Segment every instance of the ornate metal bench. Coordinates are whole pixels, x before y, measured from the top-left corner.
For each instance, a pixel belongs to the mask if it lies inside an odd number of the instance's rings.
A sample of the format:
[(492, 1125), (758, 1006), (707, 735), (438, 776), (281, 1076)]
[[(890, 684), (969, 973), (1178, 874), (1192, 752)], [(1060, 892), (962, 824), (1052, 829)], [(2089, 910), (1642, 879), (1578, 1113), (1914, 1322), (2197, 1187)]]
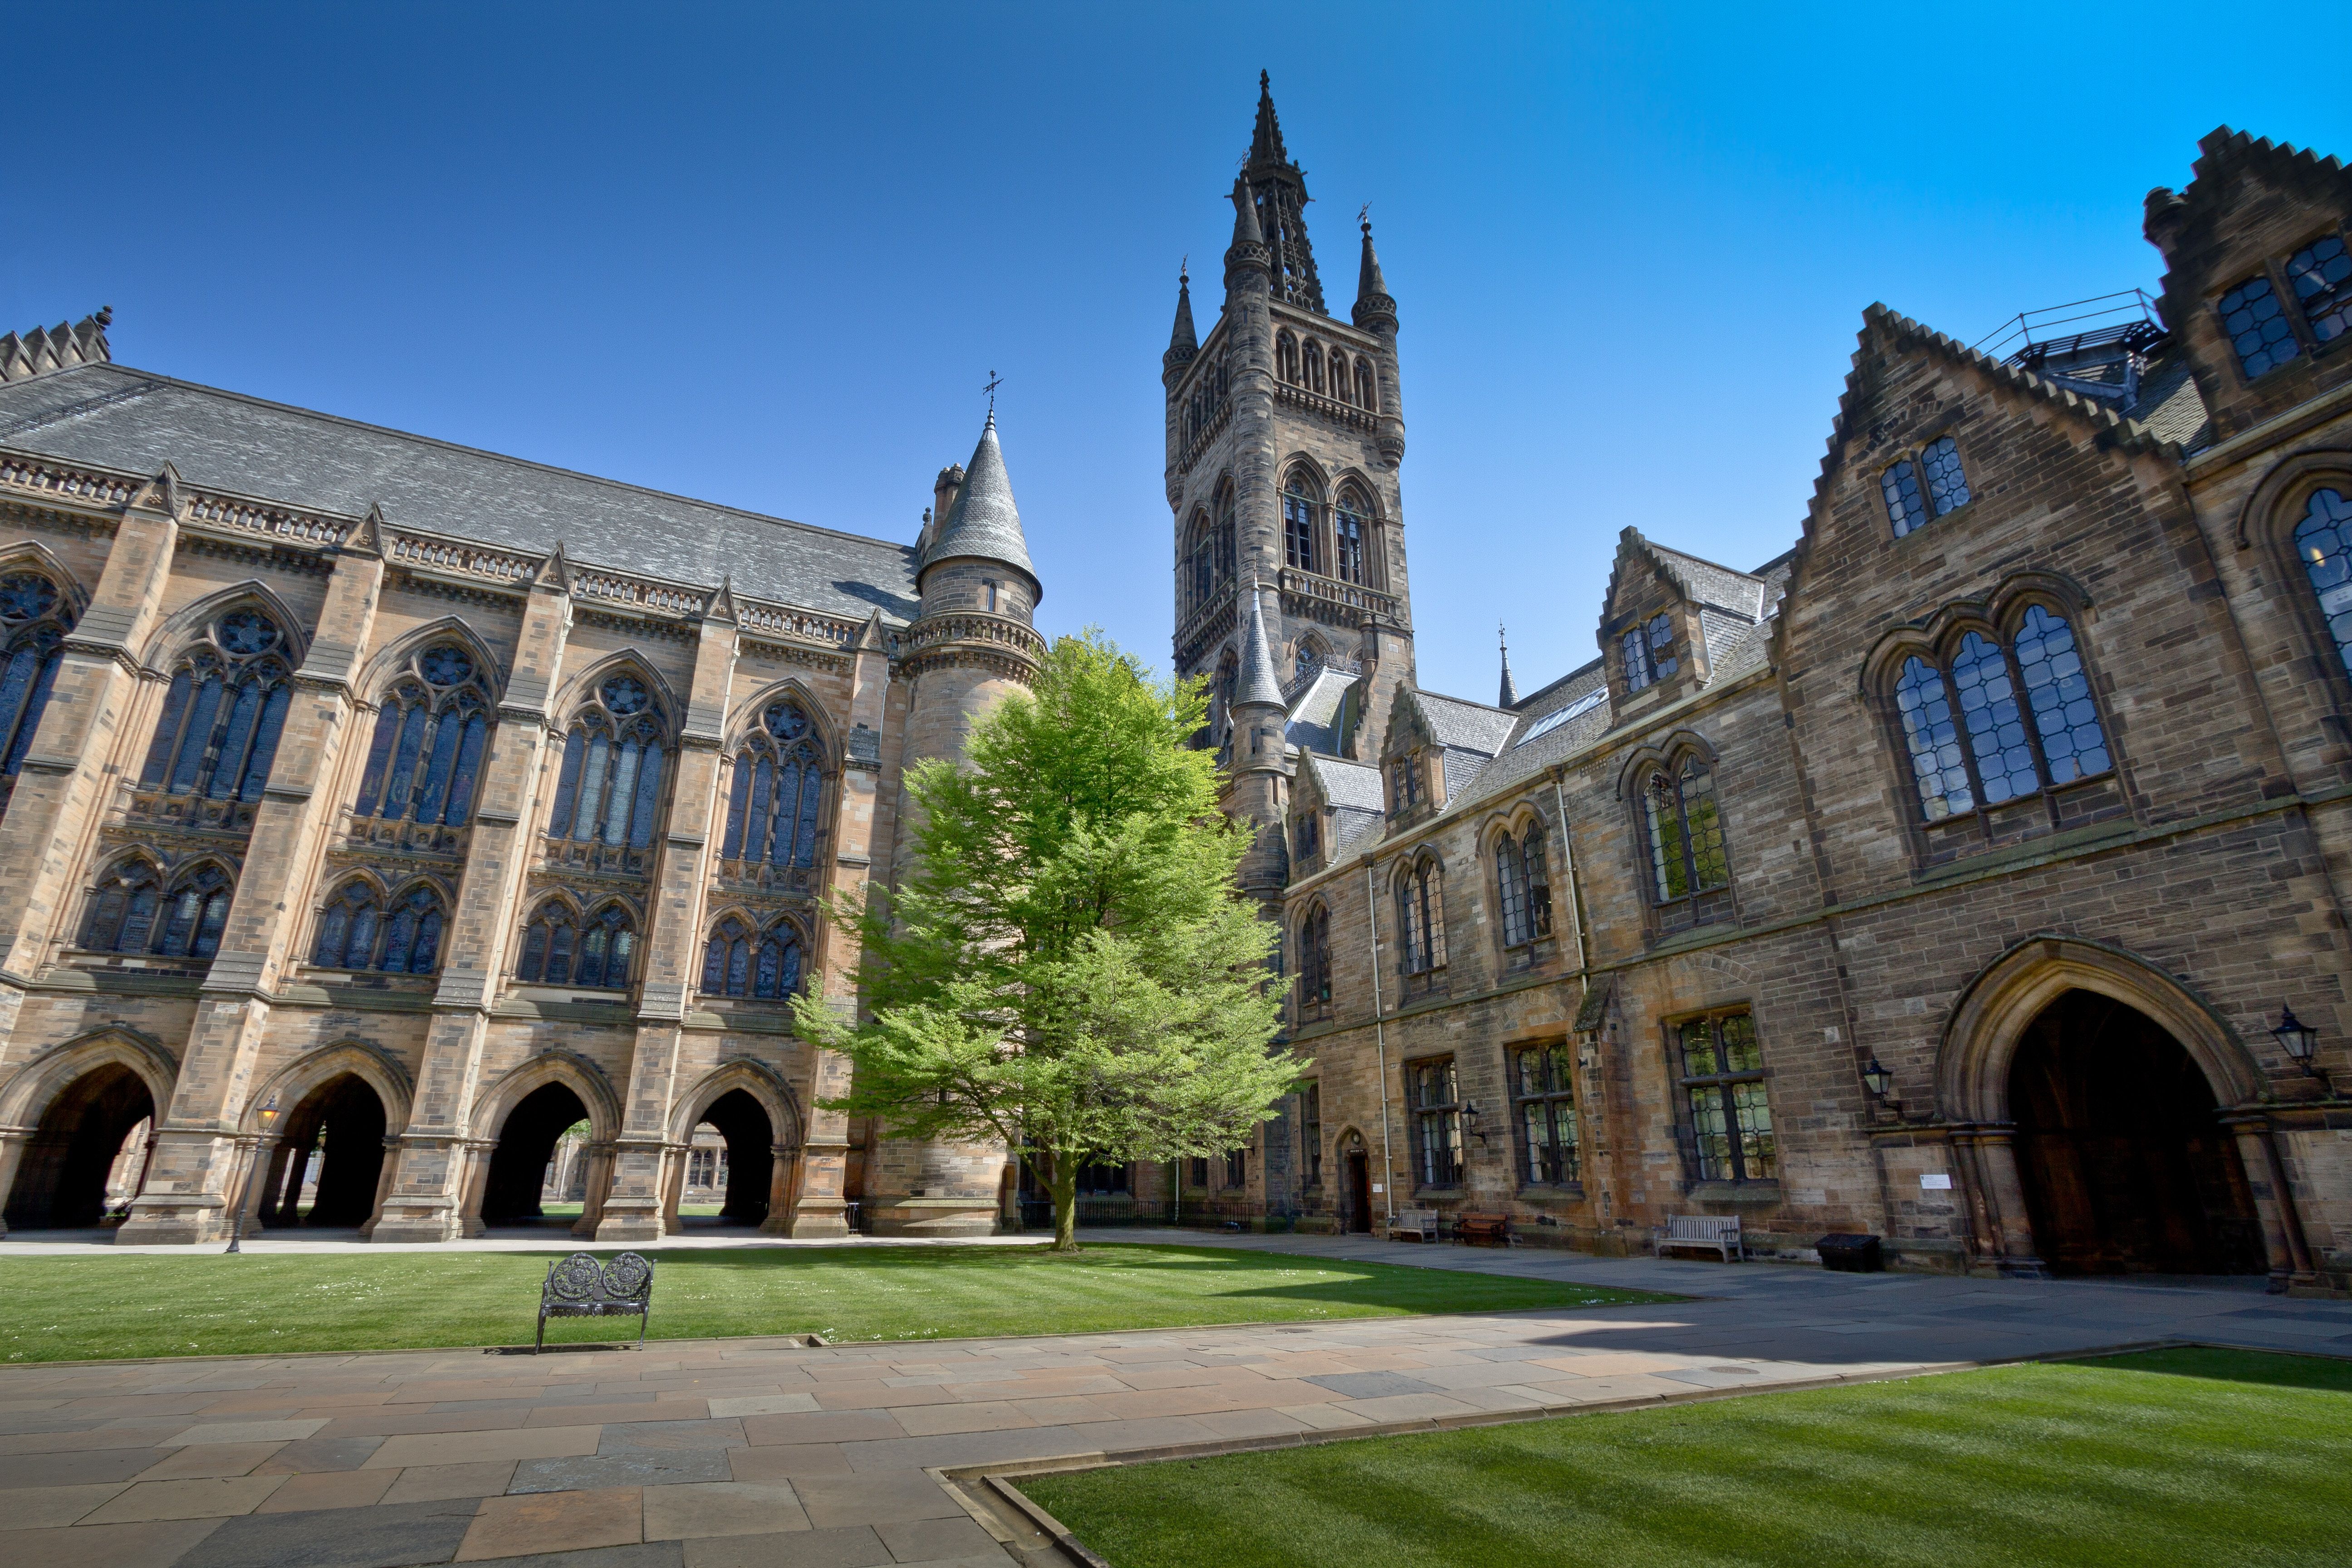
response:
[(543, 1285), (534, 1352), (543, 1350), (545, 1325), (550, 1317), (635, 1315), (641, 1317), (639, 1345), (643, 1345), (648, 1321), (653, 1264), (634, 1251), (620, 1253), (601, 1267), (595, 1256), (579, 1251), (551, 1264)]
[(1672, 1215), (1665, 1226), (1654, 1229), (1654, 1256), (1662, 1256), (1669, 1249), (1717, 1250), (1727, 1263), (1745, 1257), (1738, 1216)]

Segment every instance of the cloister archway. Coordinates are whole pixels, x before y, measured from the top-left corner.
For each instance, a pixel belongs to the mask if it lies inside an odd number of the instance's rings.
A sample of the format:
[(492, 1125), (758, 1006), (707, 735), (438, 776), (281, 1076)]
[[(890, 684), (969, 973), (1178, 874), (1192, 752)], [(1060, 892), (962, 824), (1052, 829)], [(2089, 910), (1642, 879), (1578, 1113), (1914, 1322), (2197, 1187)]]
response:
[(376, 1089), (358, 1073), (343, 1070), (313, 1086), (284, 1117), (281, 1134), (258, 1183), (256, 1216), (262, 1226), (368, 1227), (378, 1215), (386, 1154), (387, 1108)]
[(576, 1123), (589, 1120), (587, 1106), (568, 1084), (548, 1081), (523, 1096), (505, 1116), (488, 1161), (478, 1213), (485, 1226), (537, 1222), (542, 1218), (541, 1194), (547, 1168), (560, 1137)]
[[(771, 1234), (787, 1234), (795, 1200), (802, 1121), (796, 1095), (781, 1075), (764, 1064), (736, 1060), (715, 1069), (681, 1100), (671, 1127), (672, 1161), (664, 1190), (664, 1228), (675, 1232), (688, 1225), (751, 1227)], [(726, 1172), (719, 1214), (714, 1216), (682, 1215), (683, 1202), (696, 1160), (717, 1152), (694, 1149), (697, 1130), (706, 1125), (718, 1132), (724, 1145)]]
[[(104, 1061), (70, 1080), (50, 1099), (18, 1156), (5, 1210), (6, 1230), (96, 1227), (107, 1215), (109, 1181), (132, 1133), (142, 1127), (152, 1129), (156, 1108), (148, 1079), (121, 1061)], [(133, 1196), (143, 1183), (144, 1149), (131, 1152), (141, 1169), (128, 1185)]]

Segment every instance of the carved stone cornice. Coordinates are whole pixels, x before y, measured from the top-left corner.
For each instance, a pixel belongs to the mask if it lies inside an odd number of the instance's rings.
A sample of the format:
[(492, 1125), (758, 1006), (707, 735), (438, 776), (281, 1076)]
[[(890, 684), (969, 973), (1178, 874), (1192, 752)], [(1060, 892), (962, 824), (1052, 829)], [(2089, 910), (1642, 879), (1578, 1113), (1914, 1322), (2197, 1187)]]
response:
[(1024, 682), (1034, 679), (1046, 650), (1045, 639), (1026, 623), (1003, 616), (975, 611), (950, 613), (916, 621), (902, 637), (898, 673), (909, 679), (929, 669), (954, 667), (980, 668)]

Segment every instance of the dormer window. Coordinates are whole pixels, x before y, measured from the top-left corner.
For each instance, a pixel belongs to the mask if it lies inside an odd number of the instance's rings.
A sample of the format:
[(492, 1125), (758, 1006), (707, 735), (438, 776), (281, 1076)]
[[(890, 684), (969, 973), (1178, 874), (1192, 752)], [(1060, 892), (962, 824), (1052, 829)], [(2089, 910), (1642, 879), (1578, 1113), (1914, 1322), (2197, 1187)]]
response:
[(1409, 756), (1391, 763), (1391, 815), (1402, 815), (1420, 804), (1423, 793), (1416, 758)]
[(1673, 650), (1673, 628), (1670, 616), (1662, 612), (1644, 624), (1629, 629), (1620, 637), (1627, 693), (1638, 692), (1677, 671), (1678, 660)]
[(2293, 256), (2286, 264), (2287, 279), (2296, 295), (2314, 339), (2324, 345), (2352, 329), (2352, 258), (2342, 237), (2330, 234)]
[(1301, 813), (1296, 819), (1294, 832), (1295, 854), (1302, 862), (1312, 858), (1320, 853), (1319, 812)]
[(2225, 331), (2239, 359), (2242, 374), (2250, 381), (2298, 356), (2301, 349), (2268, 276), (2258, 274), (2224, 293), (2218, 306)]

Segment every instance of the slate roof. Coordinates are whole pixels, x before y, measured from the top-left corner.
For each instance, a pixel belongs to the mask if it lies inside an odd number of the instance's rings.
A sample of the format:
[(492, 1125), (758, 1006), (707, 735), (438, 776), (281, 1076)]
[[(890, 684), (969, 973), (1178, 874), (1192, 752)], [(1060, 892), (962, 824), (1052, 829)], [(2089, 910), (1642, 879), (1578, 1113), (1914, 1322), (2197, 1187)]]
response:
[(730, 574), (740, 593), (862, 619), (874, 609), (903, 621), (917, 613), (913, 548), (705, 502), (227, 392), (110, 363), (89, 363), (0, 385), (0, 447), (149, 475), (171, 461), (190, 483), (261, 500), (358, 516), (380, 503), (388, 523), (540, 553), (562, 542), (573, 561), (635, 571), (684, 584), (713, 587)]
[(1411, 695), (1433, 742), (1447, 748), (1466, 750), (1491, 757), (1502, 750), (1519, 718), (1519, 713), (1417, 689)]
[(1378, 836), (1385, 824), (1386, 801), (1380, 768), (1334, 756), (1307, 753), (1300, 758), (1303, 765), (1312, 771), (1325, 799), (1338, 811), (1333, 853)]
[(1036, 583), (1002, 453), (992, 408), (949, 517), (929, 540), (922, 558), (924, 565), (956, 557), (993, 561), (1015, 567)]
[(1339, 729), (1342, 710), (1348, 691), (1359, 678), (1328, 667), (1319, 669), (1291, 700), (1285, 735), (1286, 742), (1310, 752), (1338, 752), (1341, 739)]
[(1274, 664), (1263, 614), (1263, 602), (1254, 583), (1250, 596), (1249, 624), (1243, 648), (1243, 659), (1233, 705), (1268, 705), (1279, 708), (1285, 706), (1280, 685), (1274, 673)]

